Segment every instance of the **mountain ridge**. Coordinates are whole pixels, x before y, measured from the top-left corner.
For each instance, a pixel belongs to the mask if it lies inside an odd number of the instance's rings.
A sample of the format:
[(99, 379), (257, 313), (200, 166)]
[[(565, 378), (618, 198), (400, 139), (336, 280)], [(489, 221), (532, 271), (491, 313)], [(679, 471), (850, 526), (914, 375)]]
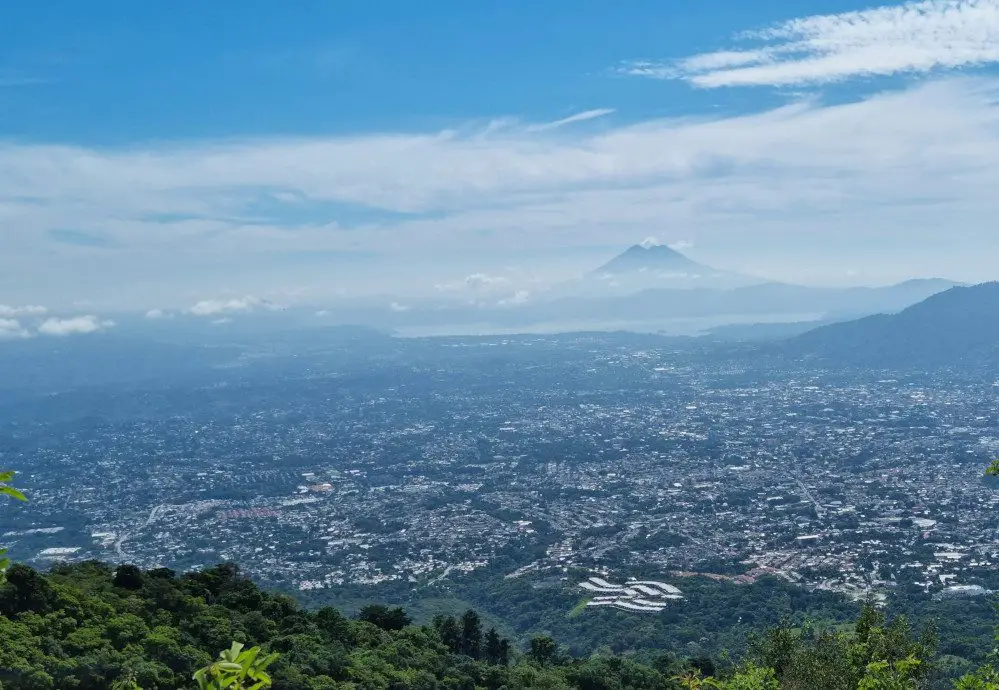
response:
[(824, 326), (786, 341), (787, 352), (795, 355), (813, 357), (835, 363), (879, 365), (895, 368), (954, 366), (999, 366), (999, 282), (988, 282), (970, 286), (956, 286), (931, 296), (895, 314), (878, 314), (851, 321)]

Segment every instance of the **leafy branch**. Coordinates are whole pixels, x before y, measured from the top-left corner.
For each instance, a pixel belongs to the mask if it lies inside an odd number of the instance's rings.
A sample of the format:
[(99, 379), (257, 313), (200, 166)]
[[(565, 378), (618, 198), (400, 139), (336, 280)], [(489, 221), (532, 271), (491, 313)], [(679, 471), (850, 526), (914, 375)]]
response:
[(262, 655), (260, 647), (256, 647), (243, 651), (244, 645), (233, 641), (231, 648), (220, 653), (217, 661), (195, 673), (193, 677), (198, 684), (199, 690), (260, 690), (271, 687), (271, 680), (265, 669), (279, 657), (277, 653)]
[[(27, 501), (26, 496), (20, 491), (10, 485), (16, 474), (13, 470), (4, 470), (0, 472), (0, 495), (5, 495), (22, 502)], [(10, 559), (5, 556), (7, 552), (7, 548), (0, 548), (0, 582), (3, 582), (7, 568), (10, 566)]]
[(28, 501), (25, 495), (14, 487), (10, 486), (10, 482), (15, 478), (16, 472), (9, 470), (4, 471), (0, 471), (0, 495), (6, 495), (23, 502)]

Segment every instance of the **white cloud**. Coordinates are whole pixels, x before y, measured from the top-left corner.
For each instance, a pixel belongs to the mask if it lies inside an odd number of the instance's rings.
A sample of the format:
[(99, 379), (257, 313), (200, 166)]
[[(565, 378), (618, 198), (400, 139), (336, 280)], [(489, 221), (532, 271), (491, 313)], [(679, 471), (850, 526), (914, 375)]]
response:
[(188, 309), (191, 314), (198, 316), (214, 316), (232, 313), (245, 313), (250, 312), (259, 307), (272, 308), (272, 304), (266, 300), (249, 295), (245, 297), (201, 300)]
[(0, 304), (0, 317), (7, 317), (7, 318), (23, 316), (40, 316), (47, 313), (47, 308), (43, 306), (35, 305), (12, 306)]
[[(714, 262), (712, 251), (729, 252), (735, 269), (744, 258), (738, 241), (753, 232), (758, 247), (770, 246), (777, 272), (803, 264), (785, 260), (798, 238), (839, 237), (838, 248), (872, 247), (906, 237), (906, 247), (928, 246), (923, 255), (944, 260), (931, 243), (946, 233), (965, 261), (990, 269), (986, 254), (999, 249), (992, 222), (999, 212), (999, 80), (951, 78), (832, 106), (815, 99), (739, 116), (647, 120), (624, 125), (533, 132), (525, 128), (250, 141), (237, 143), (137, 146), (126, 150), (0, 143), (0, 292), (23, 301), (44, 300), (58, 287), (65, 296), (81, 284), (105, 285), (107, 298), (165, 305), (183, 287), (195, 295), (228, 295), (195, 303), (190, 313), (212, 316), (258, 309), (243, 293), (275, 295), (277, 286), (325, 280), (331, 291), (368, 279), (379, 292), (396, 290), (402, 267), (418, 261), (449, 271), (460, 265), (480, 266), (485, 278), (441, 284), (442, 293), (491, 289), (498, 300), (523, 283), (488, 285), (517, 256), (564, 259), (570, 249), (623, 244), (648, 234), (696, 241), (705, 261)], [(114, 237), (114, 246), (80, 260), (76, 248), (54, 247), (46, 240), (49, 230), (68, 227)], [(335, 269), (310, 257), (365, 252), (384, 262), (377, 271), (360, 260), (354, 274), (344, 261)], [(149, 298), (122, 285), (145, 285), (170, 272), (161, 293)], [(296, 199), (288, 213), (277, 196)], [(440, 279), (414, 268), (420, 280)], [(261, 205), (274, 212), (261, 218)]]
[(498, 302), (498, 306), (515, 306), (525, 304), (531, 300), (531, 292), (527, 290), (518, 290), (511, 296)]
[(653, 237), (647, 237), (646, 239), (639, 243), (639, 246), (648, 249), (659, 246), (662, 244), (657, 238)]
[(482, 272), (478, 272), (466, 276), (464, 279), (456, 282), (437, 284), (435, 287), (438, 292), (470, 292), (488, 291), (503, 288), (509, 285), (510, 279), (504, 276), (487, 274)]
[(406, 312), (410, 310), (409, 306), (401, 304), (394, 301), (390, 303), (389, 307), (391, 311), (399, 313)]
[(38, 326), (38, 333), (42, 335), (61, 337), (77, 334), (89, 334), (108, 329), (114, 326), (114, 322), (109, 320), (102, 320), (92, 314), (65, 318), (52, 317), (45, 320)]
[(681, 251), (692, 248), (696, 245), (694, 242), (687, 240), (680, 240), (667, 244), (670, 248), (676, 251)]
[(145, 317), (152, 320), (168, 319), (173, 318), (173, 314), (157, 308), (158, 309), (152, 309), (146, 312)]
[(468, 287), (474, 290), (486, 288), (492, 288), (499, 285), (505, 285), (510, 282), (508, 278), (501, 276), (494, 276), (483, 273), (477, 273), (467, 276), (464, 280), (464, 284)]
[(31, 337), (30, 332), (22, 326), (17, 319), (0, 318), (0, 341), (4, 340), (23, 339)]
[(725, 50), (697, 55), (667, 63), (640, 61), (627, 64), (621, 70), (627, 74), (668, 79), (682, 79), (702, 88), (741, 86), (787, 86), (825, 83), (859, 77), (885, 76), (903, 73), (923, 73), (999, 62), (999, 0), (924, 0), (840, 14), (812, 16), (791, 20), (765, 30), (745, 32), (739, 38), (761, 44), (742, 50)]

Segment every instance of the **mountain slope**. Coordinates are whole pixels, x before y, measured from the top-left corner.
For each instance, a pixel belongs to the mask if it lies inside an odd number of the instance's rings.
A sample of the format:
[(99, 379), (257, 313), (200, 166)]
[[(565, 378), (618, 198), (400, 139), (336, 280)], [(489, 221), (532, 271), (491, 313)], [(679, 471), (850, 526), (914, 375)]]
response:
[(629, 319), (634, 321), (703, 318), (732, 318), (784, 316), (841, 320), (874, 313), (898, 311), (954, 285), (946, 281), (928, 280), (875, 288), (826, 288), (769, 283), (725, 290), (705, 288), (673, 289), (650, 289), (631, 294), (584, 298), (572, 297), (531, 305), (507, 315), (512, 319), (546, 321), (562, 319), (608, 321), (616, 319)]
[(717, 269), (695, 261), (668, 246), (646, 242), (632, 246), (606, 263), (577, 280), (566, 285), (565, 296), (605, 296), (631, 294), (652, 289), (687, 289), (694, 288), (717, 289), (729, 289), (764, 282), (757, 278)]
[(786, 342), (787, 352), (797, 356), (809, 356), (841, 364), (867, 364), (903, 369), (915, 367), (964, 366), (999, 367), (999, 281), (968, 287), (955, 287), (933, 296), (894, 315), (877, 315), (854, 321), (822, 327)]
[(666, 245), (657, 245), (639, 244), (631, 247), (608, 262), (591, 272), (591, 275), (618, 275), (639, 272), (666, 272), (704, 274), (715, 273), (714, 269), (694, 261)]

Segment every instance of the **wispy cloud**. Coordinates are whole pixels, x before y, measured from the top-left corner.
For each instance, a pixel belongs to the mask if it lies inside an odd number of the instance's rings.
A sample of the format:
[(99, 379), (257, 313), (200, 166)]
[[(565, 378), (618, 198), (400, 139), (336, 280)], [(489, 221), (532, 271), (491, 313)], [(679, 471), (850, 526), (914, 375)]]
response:
[(437, 284), (434, 288), (440, 293), (467, 293), (486, 292), (496, 290), (507, 290), (511, 282), (509, 277), (501, 275), (493, 275), (480, 272), (467, 275), (463, 280)]
[(526, 130), (538, 132), (555, 129), (577, 123), (593, 120), (607, 116), (616, 112), (614, 109), (594, 109), (575, 114), (561, 119), (550, 122), (528, 126)]
[(46, 307), (38, 305), (8, 306), (10, 305), (0, 304), (0, 317), (38, 316), (45, 315), (48, 311)]
[(27, 74), (19, 71), (8, 71), (0, 70), (0, 88), (8, 88), (32, 86), (47, 84), (53, 83), (51, 79), (44, 78)]
[(250, 295), (245, 296), (215, 299), (208, 299), (199, 301), (188, 310), (190, 314), (197, 316), (216, 316), (229, 314), (248, 313), (258, 309), (266, 309), (273, 310), (278, 308), (275, 304), (265, 299)]
[(68, 229), (58, 228), (49, 231), (48, 234), (51, 239), (57, 242), (65, 244), (83, 247), (100, 248), (108, 248), (114, 246), (114, 241), (106, 237), (96, 233), (91, 233)]
[(759, 31), (748, 31), (736, 37), (743, 42), (756, 44), (743, 49), (730, 49), (696, 55), (670, 62), (639, 61), (624, 65), (621, 71), (627, 74), (668, 79), (681, 79), (703, 88), (743, 86), (789, 86), (825, 83), (860, 77), (884, 76), (905, 73), (923, 73), (999, 62), (999, 0), (924, 0), (847, 13), (799, 18)]
[[(629, 244), (649, 235), (693, 241), (703, 253), (745, 235), (818, 236), (829, 231), (843, 238), (842, 246), (918, 233), (983, 238), (984, 246), (998, 247), (992, 227), (999, 210), (999, 80), (950, 78), (832, 106), (815, 98), (740, 116), (649, 120), (603, 127), (540, 131), (521, 125), (490, 131), (480, 129), (213, 143), (162, 144), (116, 149), (0, 143), (0, 292), (5, 302), (54, 301), (34, 291), (61, 284), (71, 296), (79, 285), (135, 286), (137, 292), (170, 271), (172, 283), (140, 306), (181, 307), (169, 299), (183, 299), (189, 312), (209, 316), (255, 308), (245, 295), (277, 295), (259, 279), (282, 257), (296, 257), (297, 264), (284, 263), (281, 284), (314, 284), (297, 257), (367, 253), (402, 264), (436, 261), (441, 273), (419, 273), (429, 291), (448, 274), (466, 276), (464, 265), (448, 263), (456, 247), (483, 259), (472, 264), (490, 276), (501, 275), (507, 258), (547, 250)], [(79, 261), (80, 248), (53, 241), (50, 230), (69, 227), (110, 239), (111, 244)], [(356, 280), (315, 261), (331, 292)], [(390, 289), (394, 271), (370, 271), (365, 263), (356, 273), (370, 273), (379, 290)], [(489, 281), (472, 278), (461, 291)], [(520, 284), (502, 286), (504, 297)]]

